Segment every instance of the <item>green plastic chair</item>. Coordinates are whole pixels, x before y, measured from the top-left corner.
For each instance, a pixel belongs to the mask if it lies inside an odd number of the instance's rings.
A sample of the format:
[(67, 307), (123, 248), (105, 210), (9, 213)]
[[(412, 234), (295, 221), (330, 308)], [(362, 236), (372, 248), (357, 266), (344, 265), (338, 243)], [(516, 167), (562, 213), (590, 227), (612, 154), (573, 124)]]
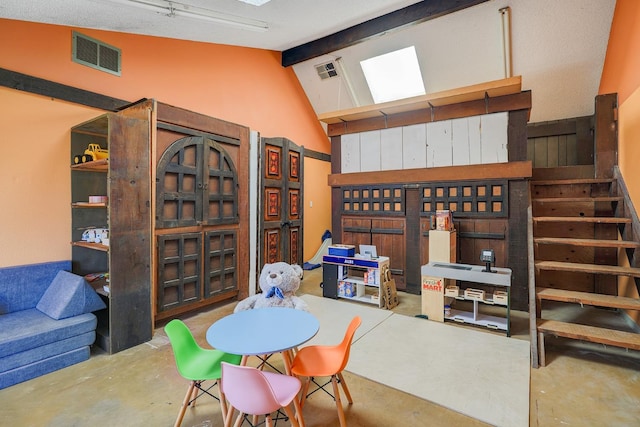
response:
[[(219, 391), (220, 397), (211, 394), (209, 390), (217, 384), (221, 377), (221, 362), (239, 365), (241, 361), (241, 356), (227, 353), (213, 349), (205, 349), (199, 346), (187, 326), (180, 319), (173, 319), (164, 328), (172, 346), (178, 371), (182, 377), (190, 381), (190, 383), (174, 427), (180, 426), (188, 406), (195, 405), (196, 400), (202, 395), (206, 394), (220, 401), (223, 420), (227, 411), (227, 405), (223, 393)], [(214, 380), (214, 384), (207, 388), (203, 387), (203, 381)]]

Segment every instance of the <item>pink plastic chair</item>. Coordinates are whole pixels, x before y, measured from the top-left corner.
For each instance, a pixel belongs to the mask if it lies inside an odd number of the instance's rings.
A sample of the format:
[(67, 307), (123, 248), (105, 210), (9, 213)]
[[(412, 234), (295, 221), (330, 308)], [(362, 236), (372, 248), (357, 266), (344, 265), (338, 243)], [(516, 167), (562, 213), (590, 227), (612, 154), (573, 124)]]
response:
[[(228, 411), (225, 418), (225, 427), (231, 427), (234, 409), (240, 412), (236, 420), (235, 426), (241, 426), (245, 414), (256, 417), (264, 415), (266, 427), (274, 426), (271, 414), (283, 407), (293, 426), (303, 427), (304, 423), (297, 397), (301, 387), (301, 381), (293, 376), (261, 371), (253, 367), (232, 365), (222, 361), (222, 377), (220, 383), (220, 389), (229, 402)], [(295, 412), (290, 407), (290, 403), (294, 404)]]

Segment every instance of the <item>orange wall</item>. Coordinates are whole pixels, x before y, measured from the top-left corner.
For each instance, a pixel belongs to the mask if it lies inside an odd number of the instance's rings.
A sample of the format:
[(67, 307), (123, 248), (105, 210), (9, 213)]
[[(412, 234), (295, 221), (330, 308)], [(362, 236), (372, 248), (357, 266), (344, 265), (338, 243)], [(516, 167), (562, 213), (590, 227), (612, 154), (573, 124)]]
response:
[(640, 168), (636, 167), (640, 159), (640, 146), (638, 142), (640, 134), (640, 54), (640, 4), (637, 0), (618, 0), (616, 4), (599, 92), (601, 94), (618, 92), (619, 113), (618, 118), (618, 164), (636, 210), (640, 209)]
[[(618, 162), (621, 174), (627, 187), (636, 212), (640, 209), (640, 169), (637, 164), (640, 160), (640, 88), (640, 22), (640, 3), (636, 0), (617, 0), (611, 30), (600, 86), (599, 94), (618, 93), (619, 112), (618, 117)], [(633, 279), (625, 278), (619, 278), (619, 290), (621, 295), (638, 298), (638, 293)], [(640, 323), (640, 313), (628, 312), (635, 317), (635, 321)]]
[[(249, 127), (267, 137), (283, 136), (308, 149), (330, 153), (329, 142), (292, 69), (280, 67), (280, 52), (77, 28), (80, 33), (122, 49), (122, 76), (116, 76), (71, 62), (73, 28), (0, 19), (0, 62), (0, 67), (129, 101), (150, 98)], [(69, 237), (69, 179), (68, 158), (69, 127), (99, 115), (100, 111), (10, 89), (0, 88), (0, 183), (3, 199), (0, 215), (0, 267), (70, 258)], [(308, 166), (305, 162), (305, 190), (313, 181), (313, 190), (305, 195), (307, 208), (309, 195), (313, 195), (314, 209), (305, 209), (305, 235), (304, 258), (311, 258), (319, 245), (319, 237), (330, 225), (330, 195), (326, 177), (329, 167)], [(325, 213), (315, 206), (327, 208)]]

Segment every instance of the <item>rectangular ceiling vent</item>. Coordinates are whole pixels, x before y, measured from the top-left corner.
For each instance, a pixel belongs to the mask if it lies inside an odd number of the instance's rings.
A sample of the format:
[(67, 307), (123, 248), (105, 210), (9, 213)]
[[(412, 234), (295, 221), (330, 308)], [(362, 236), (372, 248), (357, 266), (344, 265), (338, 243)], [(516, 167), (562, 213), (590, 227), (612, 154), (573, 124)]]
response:
[(316, 65), (315, 67), (318, 74), (322, 80), (329, 79), (329, 78), (338, 77), (338, 72), (334, 62), (323, 63), (325, 64)]
[(74, 62), (116, 75), (121, 76), (121, 50), (117, 48), (74, 31), (73, 34), (73, 51), (72, 56)]

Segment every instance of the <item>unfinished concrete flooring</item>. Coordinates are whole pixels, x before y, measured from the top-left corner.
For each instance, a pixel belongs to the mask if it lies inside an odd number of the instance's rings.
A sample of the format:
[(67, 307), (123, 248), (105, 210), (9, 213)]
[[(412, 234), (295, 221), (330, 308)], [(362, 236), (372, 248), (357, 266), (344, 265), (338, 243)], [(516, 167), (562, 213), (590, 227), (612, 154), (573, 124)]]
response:
[[(161, 327), (158, 327), (152, 341), (111, 356), (95, 350), (90, 360), (0, 391), (0, 425), (7, 426), (172, 426), (187, 388), (187, 382), (177, 373), (171, 347)], [(547, 367), (531, 370), (530, 426), (640, 426), (640, 352), (612, 349), (547, 337)], [(482, 426), (486, 424), (429, 402), (346, 372), (345, 376), (355, 403), (345, 409), (348, 426)], [(315, 395), (304, 406), (305, 423), (310, 427), (338, 426), (334, 402), (327, 396)], [(201, 345), (206, 346), (205, 331), (214, 321), (232, 312), (235, 302), (183, 318)], [(219, 404), (212, 399), (203, 397), (192, 410), (188, 408), (182, 426), (194, 427), (209, 419), (213, 426), (222, 426)], [(322, 269), (306, 272), (299, 294), (321, 295)], [(393, 310), (397, 313), (412, 316), (420, 313), (420, 297), (399, 292), (400, 305)], [(512, 316), (512, 339), (528, 340), (528, 313), (514, 312)], [(384, 369), (393, 369), (393, 360), (390, 361)], [(478, 328), (478, 334), (494, 332)], [(465, 326), (451, 324), (452, 328)], [(464, 388), (464, 384), (451, 385)]]

